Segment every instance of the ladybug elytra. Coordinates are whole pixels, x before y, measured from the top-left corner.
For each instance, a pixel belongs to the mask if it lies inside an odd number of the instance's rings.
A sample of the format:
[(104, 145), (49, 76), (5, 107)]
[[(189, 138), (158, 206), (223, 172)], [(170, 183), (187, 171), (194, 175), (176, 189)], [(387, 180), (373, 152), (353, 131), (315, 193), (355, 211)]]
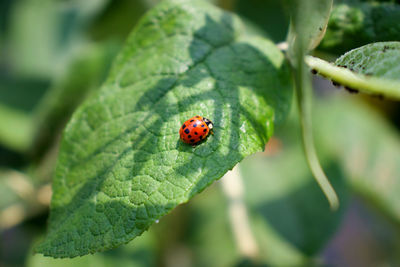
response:
[(184, 142), (188, 144), (195, 145), (197, 144), (206, 138), (211, 131), (212, 134), (213, 124), (209, 119), (201, 116), (195, 116), (184, 122), (179, 131), (180, 137), (180, 139)]

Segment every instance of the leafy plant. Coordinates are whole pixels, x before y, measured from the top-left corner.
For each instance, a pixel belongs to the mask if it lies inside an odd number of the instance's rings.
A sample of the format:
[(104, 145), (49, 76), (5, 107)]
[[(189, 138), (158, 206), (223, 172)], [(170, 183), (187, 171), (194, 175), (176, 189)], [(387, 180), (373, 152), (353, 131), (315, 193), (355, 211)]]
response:
[[(273, 119), (281, 120), (288, 109), (291, 93), (289, 70), (280, 51), (270, 41), (245, 35), (237, 18), (202, 2), (164, 2), (148, 13), (140, 22), (116, 60), (107, 80), (100, 90), (76, 111), (64, 135), (53, 185), (54, 195), (51, 206), (50, 230), (46, 241), (36, 249), (44, 254), (61, 257), (81, 255), (105, 249), (126, 242), (139, 235), (158, 219), (179, 204), (185, 202), (212, 182), (220, 177), (246, 156), (263, 149), (272, 132)], [(215, 134), (204, 143), (194, 148), (179, 142), (177, 130), (184, 119), (197, 114), (210, 118), (214, 123)]]
[[(399, 4), (392, 1), (287, 0), (281, 5), (273, 2), (272, 7), (287, 15), (279, 17), (281, 31), (268, 36), (271, 26), (259, 15), (270, 5), (262, 1), (210, 1), (200, 0), (130, 1), (99, 1), (83, 4), (46, 1), (44, 9), (31, 0), (26, 0), (12, 5), (10, 33), (3, 46), (11, 50), (9, 59), (0, 57), (0, 64), (12, 63), (11, 71), (2, 76), (5, 89), (17, 83), (16, 90), (0, 91), (0, 123), (9, 126), (0, 128), (0, 155), (7, 159), (1, 169), (0, 230), (4, 230), (44, 212), (49, 204), (49, 183), (52, 178), (52, 194), (47, 232), (30, 251), (56, 258), (86, 257), (70, 260), (56, 260), (37, 255), (29, 257), (26, 262), (28, 266), (62, 265), (156, 265), (157, 254), (176, 255), (167, 248), (181, 245), (192, 250), (193, 265), (237, 266), (262, 264), (300, 266), (321, 264), (316, 258), (339, 230), (355, 194), (386, 215), (389, 221), (397, 224), (400, 217), (398, 197), (398, 133), (382, 117), (354, 97), (315, 97), (311, 73), (318, 74), (353, 93), (359, 92), (395, 101), (400, 99), (400, 57)], [(214, 123), (214, 134), (196, 146), (187, 145), (179, 139), (179, 129), (184, 121), (196, 115), (207, 117)], [(32, 29), (44, 26), (42, 38), (34, 36)], [(43, 16), (32, 25), (29, 19), (39, 10)], [(211, 184), (225, 175), (220, 190)], [(27, 94), (27, 103), (18, 101), (20, 94)], [(123, 44), (125, 33), (131, 26), (135, 26)], [(287, 39), (275, 44), (287, 31)], [(37, 85), (42, 89), (37, 92), (30, 90)], [(185, 260), (176, 256), (177, 265)], [(222, 248), (226, 256), (215, 253)], [(116, 248), (133, 240), (129, 246)], [(21, 76), (22, 83), (13, 80)]]

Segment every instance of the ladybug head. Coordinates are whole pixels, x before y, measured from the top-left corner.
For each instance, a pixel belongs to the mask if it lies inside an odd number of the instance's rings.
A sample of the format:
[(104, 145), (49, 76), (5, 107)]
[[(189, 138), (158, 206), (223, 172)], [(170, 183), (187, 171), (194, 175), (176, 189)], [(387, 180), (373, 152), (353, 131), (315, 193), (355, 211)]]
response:
[(204, 117), (203, 116), (203, 120), (209, 128), (211, 130), (213, 128), (213, 124), (212, 121)]

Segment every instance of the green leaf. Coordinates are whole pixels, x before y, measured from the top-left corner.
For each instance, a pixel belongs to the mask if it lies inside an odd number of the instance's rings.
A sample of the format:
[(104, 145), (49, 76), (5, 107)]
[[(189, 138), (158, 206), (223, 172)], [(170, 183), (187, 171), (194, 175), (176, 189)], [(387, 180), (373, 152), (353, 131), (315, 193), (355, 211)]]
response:
[(107, 7), (103, 11), (91, 24), (89, 30), (89, 35), (96, 40), (103, 40), (111, 38), (114, 40), (120, 40), (121, 42), (126, 39), (132, 28), (149, 8), (155, 5), (158, 0), (138, 0), (134, 1), (128, 0), (123, 0), (115, 1), (107, 0)]
[(291, 20), (288, 37), (289, 49), (289, 55), (292, 59), (302, 57), (299, 53), (298, 48), (306, 53), (310, 50), (316, 47), (324, 36), (330, 14), (332, 7), (333, 0), (325, 0), (321, 1), (315, 0), (309, 0), (305, 1), (297, 0), (286, 0), (291, 16)]
[(65, 64), (65, 60), (71, 55), (79, 44), (84, 42), (83, 32), (96, 15), (109, 0), (75, 1), (63, 1), (43, 0), (40, 5), (34, 0), (17, 1), (11, 10), (10, 18), (9, 37), (7, 40), (9, 48), (9, 54), (12, 64), (12, 70), (19, 75), (38, 78), (49, 79), (63, 72)]
[(7, 73), (9, 74), (0, 74), (0, 104), (20, 111), (26, 113), (31, 113), (45, 93), (49, 85), (48, 81), (37, 79), (25, 78)]
[(358, 73), (368, 76), (373, 76), (385, 79), (400, 81), (400, 42), (381, 42), (367, 45), (350, 51), (339, 58), (335, 61), (335, 65), (347, 68)]
[[(191, 258), (194, 266), (234, 266), (240, 259), (240, 254), (237, 249), (228, 216), (226, 198), (222, 193), (218, 182), (209, 187), (201, 194), (192, 199), (187, 205), (180, 207), (167, 217), (163, 218), (158, 225), (158, 235), (168, 239), (161, 243), (164, 245), (163, 249), (167, 250), (171, 249), (171, 243), (176, 242), (177, 236), (180, 238), (178, 246), (182, 246), (186, 247)], [(178, 210), (178, 214), (174, 213)], [(174, 215), (174, 219), (170, 218)], [(173, 233), (170, 229), (174, 229)], [(169, 234), (165, 234), (167, 230)]]
[(64, 73), (57, 78), (46, 94), (39, 103), (35, 109), (33, 117), (35, 129), (30, 151), (32, 156), (40, 156), (49, 146), (53, 145), (55, 138), (59, 136), (62, 129), (75, 109), (87, 96), (90, 92), (96, 88), (103, 82), (110, 67), (112, 61), (117, 51), (117, 45), (106, 43), (101, 45), (87, 45), (80, 48), (72, 57)]
[[(73, 257), (111, 248), (129, 241), (143, 232), (154, 222), (178, 205), (187, 201), (221, 176), (248, 155), (264, 149), (265, 144), (272, 133), (274, 121), (281, 121), (290, 106), (292, 91), (290, 75), (283, 55), (270, 41), (246, 35), (239, 19), (202, 1), (165, 1), (148, 13), (136, 27), (116, 60), (109, 76), (102, 88), (76, 111), (65, 130), (54, 180), (49, 230), (46, 240), (37, 248), (38, 252), (55, 257)], [(214, 122), (214, 135), (195, 148), (180, 142), (178, 132), (179, 128), (185, 120), (196, 114), (207, 117)]]
[(157, 247), (156, 240), (154, 233), (148, 232), (139, 238), (134, 242), (106, 252), (72, 259), (54, 259), (38, 254), (34, 255), (31, 252), (26, 263), (26, 267), (50, 267), (54, 266), (61, 267), (85, 267), (89, 266), (104, 267), (115, 266), (120, 267), (124, 266), (141, 267), (146, 267), (157, 266), (157, 252), (155, 248)]
[(347, 177), (352, 189), (378, 208), (380, 212), (383, 212), (397, 224), (400, 222), (400, 199), (398, 193), (400, 189), (400, 144), (398, 131), (391, 126), (383, 117), (369, 106), (353, 98), (349, 99), (336, 97), (329, 101), (323, 101), (316, 107), (315, 120), (319, 124), (316, 134), (320, 148), (329, 152), (331, 156), (336, 158), (340, 164)]
[(307, 57), (307, 62), (310, 67), (325, 77), (332, 79), (335, 82), (347, 87), (371, 94), (380, 95), (389, 98), (400, 100), (400, 63), (400, 42), (384, 42), (380, 43), (374, 43), (352, 50), (336, 60), (336, 66), (318, 58), (312, 57)]
[[(267, 154), (257, 154), (245, 160), (240, 164), (242, 176), (245, 183), (247, 203), (251, 209), (253, 218), (253, 227), (259, 230), (261, 224), (266, 229), (260, 230), (255, 235), (259, 241), (260, 252), (272, 266), (283, 264), (285, 266), (299, 266), (301, 262), (306, 260), (310, 261), (332, 237), (339, 226), (347, 206), (349, 196), (346, 187), (345, 175), (335, 158), (326, 151), (319, 151), (320, 159), (323, 167), (331, 181), (341, 201), (340, 208), (333, 213), (329, 208), (329, 204), (324, 195), (313, 179), (313, 175), (308, 167), (302, 148), (300, 132), (300, 127), (297, 116), (293, 116), (285, 125), (278, 130), (270, 147), (276, 147)], [(306, 264), (302, 266), (308, 266), (312, 263)], [(282, 262), (283, 257), (286, 262)], [(270, 153), (275, 150), (274, 154)]]
[(308, 51), (317, 45), (324, 34), (332, 5), (332, 0), (321, 1), (317, 0), (304, 1), (298, 0), (288, 0), (287, 2), (290, 6), (289, 10), (291, 15), (291, 23), (289, 31), (288, 40), (289, 45), (288, 50), (288, 55), (294, 70), (296, 87), (296, 97), (299, 110), (304, 149), (309, 166), (317, 182), (325, 194), (329, 201), (332, 209), (336, 209), (339, 204), (336, 194), (321, 167), (315, 149), (312, 130), (312, 87), (310, 74), (304, 62), (304, 58)]
[(286, 16), (282, 1), (271, 1), (249, 0), (235, 0), (234, 11), (242, 17), (244, 17), (250, 21), (254, 23), (268, 34), (268, 35), (273, 41), (278, 42), (285, 40), (287, 32), (289, 21), (288, 17)]
[(363, 45), (374, 42), (400, 40), (400, 26), (399, 22), (400, 14), (400, 5), (392, 3), (378, 3), (348, 3), (335, 5), (332, 11), (332, 14), (329, 20), (327, 32), (318, 49), (324, 51), (340, 54)]
[(33, 126), (33, 121), (30, 115), (18, 109), (10, 107), (0, 104), (0, 124), (7, 127), (0, 127), (0, 144), (17, 151), (22, 152), (26, 152), (31, 142), (34, 127)]

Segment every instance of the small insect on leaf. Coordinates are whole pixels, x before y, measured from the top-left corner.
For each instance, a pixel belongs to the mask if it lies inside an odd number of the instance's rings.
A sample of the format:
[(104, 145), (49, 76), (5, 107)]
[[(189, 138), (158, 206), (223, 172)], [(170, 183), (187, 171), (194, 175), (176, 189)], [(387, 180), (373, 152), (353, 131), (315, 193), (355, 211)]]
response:
[(200, 143), (200, 141), (204, 140), (210, 134), (208, 133), (212, 133), (213, 125), (212, 121), (204, 117), (199, 116), (197, 115), (185, 121), (179, 131), (180, 137), (181, 140), (185, 143), (190, 144), (194, 146)]

